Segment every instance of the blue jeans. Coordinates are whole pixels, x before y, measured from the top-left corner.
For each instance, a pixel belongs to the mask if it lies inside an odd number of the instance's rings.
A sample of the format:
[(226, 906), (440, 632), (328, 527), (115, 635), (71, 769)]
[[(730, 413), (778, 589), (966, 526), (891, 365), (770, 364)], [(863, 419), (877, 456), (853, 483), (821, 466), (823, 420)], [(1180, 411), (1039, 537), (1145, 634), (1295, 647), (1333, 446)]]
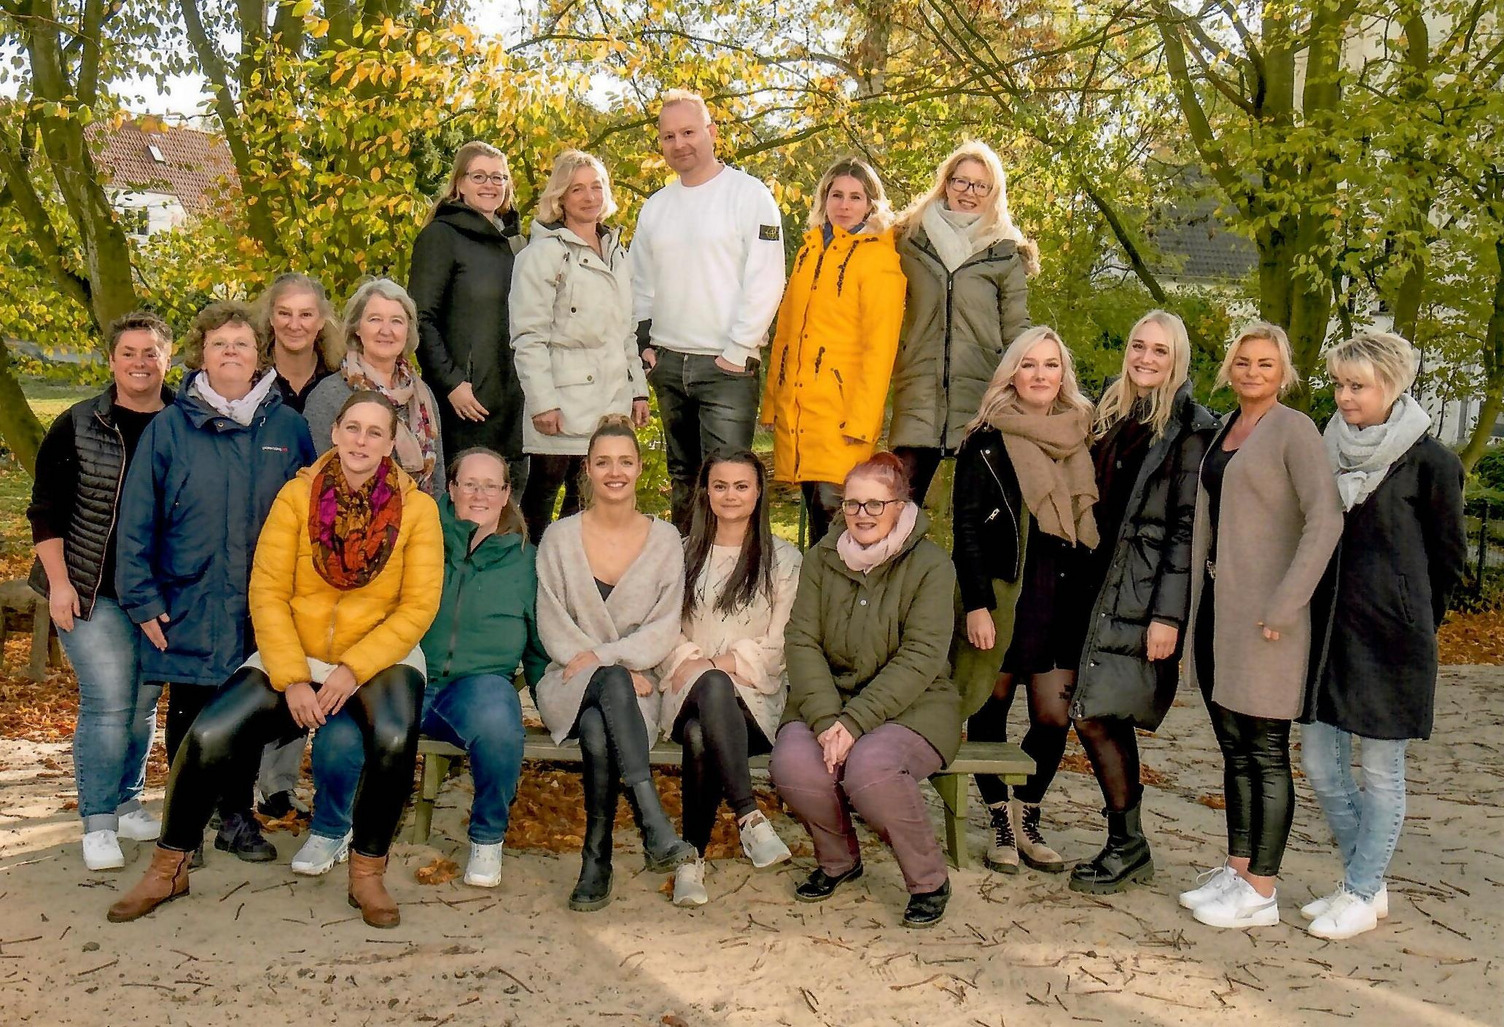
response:
[(73, 630), (59, 632), (62, 645), (77, 674), (80, 699), (74, 739), (74, 759), (79, 808), (85, 831), (117, 830), (119, 816), (140, 808), (148, 755), (152, 744), (161, 685), (141, 681), (139, 652), (143, 634), (113, 598), (97, 598), (89, 620), (75, 618)]
[[(489, 673), (455, 679), (443, 687), (429, 687), (424, 695), (421, 734), (465, 749), (475, 789), (468, 835), (475, 844), (497, 844), (504, 840), (521, 770), (524, 736), (520, 700), (509, 678)], [(364, 752), (360, 730), (344, 710), (316, 731), (312, 754), (315, 799), (311, 833), (337, 839), (350, 830), (355, 793), (363, 768)]]
[(1370, 901), (1384, 883), (1384, 876), (1398, 842), (1405, 815), (1405, 753), (1409, 741), (1361, 738), (1363, 785), (1360, 789), (1352, 773), (1353, 734), (1323, 722), (1302, 725), (1302, 752), (1304, 772), (1318, 798), (1342, 856), (1345, 869), (1344, 888)]

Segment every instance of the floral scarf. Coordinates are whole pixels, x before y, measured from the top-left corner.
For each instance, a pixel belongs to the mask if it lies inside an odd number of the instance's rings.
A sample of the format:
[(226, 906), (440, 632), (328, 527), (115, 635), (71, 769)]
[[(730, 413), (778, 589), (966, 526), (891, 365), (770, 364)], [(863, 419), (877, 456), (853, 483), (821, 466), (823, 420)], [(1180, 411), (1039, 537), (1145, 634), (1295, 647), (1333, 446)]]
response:
[(380, 392), (397, 407), (399, 415), (394, 454), (398, 464), (414, 478), (420, 489), (430, 492), (438, 459), (440, 420), (436, 402), (431, 392), (421, 381), (405, 357), (398, 359), (390, 387), (382, 386), (362, 362), (360, 355), (352, 350), (346, 354), (341, 366), (342, 377), (353, 391), (368, 390)]
[(352, 489), (346, 480), (337, 455), (332, 454), (313, 474), (308, 526), (315, 569), (329, 585), (344, 592), (368, 585), (383, 569), (394, 550), (402, 519), (401, 485), (391, 458), (383, 458), (373, 475), (359, 489)]

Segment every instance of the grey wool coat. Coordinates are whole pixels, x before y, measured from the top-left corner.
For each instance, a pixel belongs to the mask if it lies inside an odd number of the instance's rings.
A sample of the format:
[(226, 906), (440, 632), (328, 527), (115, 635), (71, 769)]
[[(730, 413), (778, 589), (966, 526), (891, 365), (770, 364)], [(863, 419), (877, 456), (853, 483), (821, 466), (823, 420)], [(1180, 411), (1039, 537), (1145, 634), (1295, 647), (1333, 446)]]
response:
[[(1226, 467), (1218, 518), (1213, 653), (1214, 681), (1213, 701), (1230, 711), (1263, 718), (1295, 720), (1304, 709), (1310, 670), (1311, 602), (1343, 531), (1343, 512), (1321, 435), (1308, 416), (1283, 405), (1277, 405), (1263, 417)], [(1183, 665), (1188, 683), (1197, 687), (1194, 634), (1203, 591), (1212, 531), (1208, 494), (1198, 483), (1192, 546), (1191, 606)], [(1220, 446), (1231, 421), (1228, 417), (1211, 445)], [(1279, 640), (1265, 640), (1260, 623), (1279, 633)]]
[(591, 667), (565, 679), (564, 668), (575, 655), (589, 648), (600, 658), (600, 666), (618, 665), (646, 676), (655, 684), (650, 695), (637, 697), (650, 740), (658, 738), (660, 697), (655, 672), (680, 641), (680, 616), (685, 582), (682, 541), (677, 531), (666, 521), (654, 520), (642, 551), (619, 580), (607, 600), (602, 599), (586, 557), (581, 534), (581, 514), (555, 521), (544, 533), (537, 551), (537, 633), (551, 661), (535, 692), (537, 709), (556, 744), (572, 736), (584, 692), (596, 667)]

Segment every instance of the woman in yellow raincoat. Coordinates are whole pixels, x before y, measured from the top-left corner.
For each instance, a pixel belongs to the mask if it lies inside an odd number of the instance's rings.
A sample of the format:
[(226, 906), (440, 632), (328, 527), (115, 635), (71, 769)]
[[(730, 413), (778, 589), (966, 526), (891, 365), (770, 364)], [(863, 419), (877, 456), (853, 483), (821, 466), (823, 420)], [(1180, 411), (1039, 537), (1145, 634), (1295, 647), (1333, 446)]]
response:
[(848, 157), (833, 164), (820, 180), (803, 245), (798, 254), (779, 310), (762, 409), (774, 432), (775, 480), (800, 483), (810, 518), (810, 543), (825, 536), (841, 505), (841, 483), (851, 469), (871, 456), (882, 432), (883, 414), (903, 316), (906, 284), (894, 245), (891, 210), (878, 174), (864, 161)]

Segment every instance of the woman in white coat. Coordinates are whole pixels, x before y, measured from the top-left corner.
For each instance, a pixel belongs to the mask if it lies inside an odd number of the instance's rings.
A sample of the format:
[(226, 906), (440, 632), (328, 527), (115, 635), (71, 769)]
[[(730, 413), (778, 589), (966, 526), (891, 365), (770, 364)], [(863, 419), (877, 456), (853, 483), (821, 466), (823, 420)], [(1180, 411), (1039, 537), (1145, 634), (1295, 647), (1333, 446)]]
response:
[(648, 390), (631, 320), (632, 295), (627, 251), (620, 241), (620, 230), (604, 223), (616, 210), (606, 169), (597, 158), (577, 150), (566, 150), (557, 157), (540, 201), (528, 245), (516, 259), (509, 301), (514, 362), (526, 400), (522, 447), (530, 457), (530, 473), (520, 503), (530, 538), (540, 538), (550, 521), (561, 485), (565, 491), (560, 517), (579, 512), (579, 481), (590, 435), (605, 414), (628, 414), (637, 427), (645, 426), (649, 418)]

